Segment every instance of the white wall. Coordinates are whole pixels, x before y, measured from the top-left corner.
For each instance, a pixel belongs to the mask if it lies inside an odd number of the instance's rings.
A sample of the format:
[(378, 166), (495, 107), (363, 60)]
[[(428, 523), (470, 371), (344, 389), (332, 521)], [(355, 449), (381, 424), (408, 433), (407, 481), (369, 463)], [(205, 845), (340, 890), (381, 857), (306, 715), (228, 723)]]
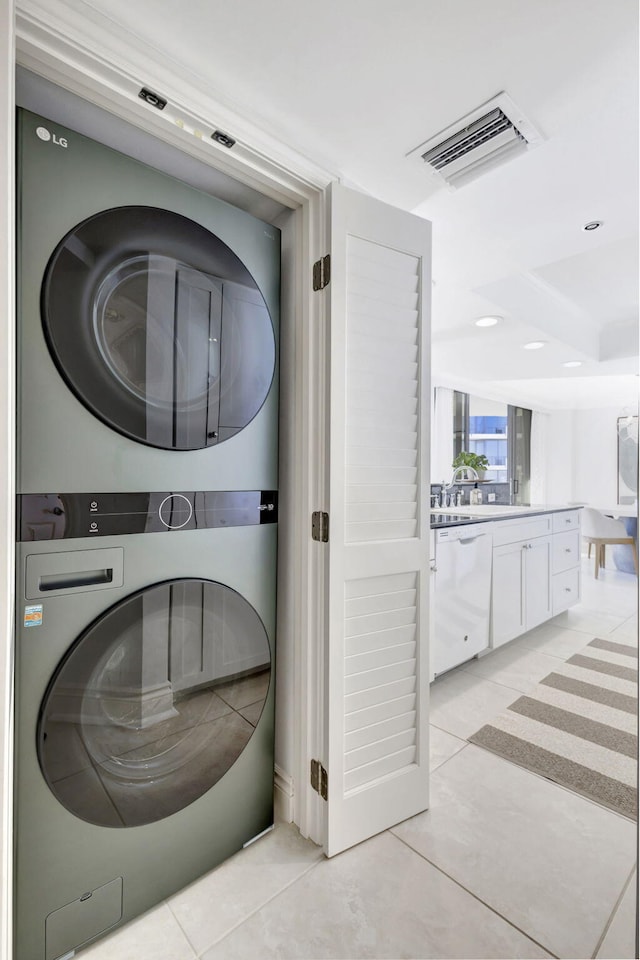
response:
[(431, 441), (430, 460), (431, 466), (430, 475), (431, 483), (438, 483), (449, 480), (452, 472), (452, 466), (454, 445), (453, 440), (453, 391), (446, 387), (438, 386), (431, 391)]
[[(595, 505), (612, 505), (617, 503), (618, 496), (617, 485), (617, 420), (624, 412), (619, 407), (602, 409), (580, 410), (573, 413), (575, 458), (574, 462), (574, 499)], [(625, 408), (625, 414), (638, 412)]]
[(549, 503), (582, 502), (597, 506), (615, 505), (617, 501), (617, 420), (620, 416), (637, 412), (628, 408), (610, 407), (569, 411), (553, 411), (547, 414), (548, 454), (546, 468), (546, 494)]
[(560, 410), (546, 413), (546, 444), (547, 450), (545, 468), (545, 501), (552, 505), (559, 505), (579, 499), (574, 493), (574, 411)]

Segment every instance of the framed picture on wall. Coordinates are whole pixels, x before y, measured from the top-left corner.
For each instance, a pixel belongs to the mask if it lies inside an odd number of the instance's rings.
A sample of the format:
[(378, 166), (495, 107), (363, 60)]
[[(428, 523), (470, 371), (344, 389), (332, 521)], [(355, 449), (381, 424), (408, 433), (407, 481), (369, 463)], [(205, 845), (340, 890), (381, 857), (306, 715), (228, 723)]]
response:
[(617, 418), (618, 457), (618, 504), (630, 504), (635, 502), (638, 496), (638, 416), (629, 416)]

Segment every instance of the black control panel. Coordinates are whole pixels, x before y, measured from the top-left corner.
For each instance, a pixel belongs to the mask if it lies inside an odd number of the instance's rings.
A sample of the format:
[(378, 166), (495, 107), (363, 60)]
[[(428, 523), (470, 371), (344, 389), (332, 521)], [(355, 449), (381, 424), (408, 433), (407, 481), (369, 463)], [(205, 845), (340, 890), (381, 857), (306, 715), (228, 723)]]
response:
[(166, 532), (276, 523), (278, 518), (278, 491), (207, 491), (181, 492), (122, 493), (72, 493), (26, 494), (18, 497), (18, 540), (22, 542), (122, 535), (141, 533)]

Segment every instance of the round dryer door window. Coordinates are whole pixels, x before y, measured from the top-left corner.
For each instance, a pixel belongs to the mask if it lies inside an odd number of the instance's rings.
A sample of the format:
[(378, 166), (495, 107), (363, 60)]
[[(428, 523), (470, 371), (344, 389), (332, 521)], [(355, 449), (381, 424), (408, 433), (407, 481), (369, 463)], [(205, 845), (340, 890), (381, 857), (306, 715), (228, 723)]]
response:
[(163, 449), (194, 450), (217, 444), (235, 435), (255, 417), (267, 397), (274, 374), (276, 353), (274, 330), (264, 298), (244, 264), (228, 246), (202, 226), (176, 213), (150, 207), (130, 206), (103, 211), (78, 224), (59, 244), (47, 265), (42, 292), (42, 314), (46, 339), (58, 368), (77, 397), (101, 420), (132, 439)]
[(263, 623), (251, 605), (240, 594), (217, 582), (187, 579), (162, 583), (138, 592), (107, 611), (78, 639), (57, 670), (42, 704), (38, 728), (39, 765), (51, 790), (66, 809), (87, 822), (108, 827), (138, 826), (166, 818), (197, 800), (223, 777), (244, 750), (258, 724), (269, 688), (271, 661), (269, 644)]

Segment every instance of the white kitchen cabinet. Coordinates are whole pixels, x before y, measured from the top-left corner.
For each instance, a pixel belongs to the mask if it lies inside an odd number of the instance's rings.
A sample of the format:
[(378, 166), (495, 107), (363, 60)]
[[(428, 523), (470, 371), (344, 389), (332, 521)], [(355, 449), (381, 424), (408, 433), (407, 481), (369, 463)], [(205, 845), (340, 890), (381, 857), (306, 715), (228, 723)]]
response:
[[(491, 647), (496, 648), (550, 618), (552, 613), (551, 576), (551, 550), (552, 538), (549, 534), (495, 546), (493, 552), (492, 603), (491, 624)], [(520, 530), (526, 530), (526, 525), (522, 524)]]
[(551, 575), (551, 552), (552, 538), (545, 536), (528, 542), (525, 557), (525, 630), (529, 630), (552, 617)]
[(581, 549), (580, 510), (560, 512), (553, 514), (552, 559), (552, 615), (555, 616), (579, 601), (581, 594)]
[(581, 590), (581, 572), (579, 567), (553, 575), (552, 580), (552, 615), (555, 616), (579, 601)]
[(580, 510), (572, 510), (570, 511), (563, 511), (552, 514), (552, 532), (556, 534), (573, 530), (580, 531)]
[(580, 510), (566, 510), (494, 523), (493, 555), (491, 648), (496, 648), (569, 608), (580, 599), (581, 581), (580, 558)]
[(524, 599), (524, 552), (523, 545), (517, 542), (496, 547), (493, 551), (493, 567), (491, 613), (490, 647), (495, 648), (507, 642), (525, 630)]
[(552, 548), (552, 567), (554, 575), (558, 574), (570, 569), (574, 568), (580, 564), (580, 535), (579, 531), (570, 531), (566, 533), (554, 534)]

